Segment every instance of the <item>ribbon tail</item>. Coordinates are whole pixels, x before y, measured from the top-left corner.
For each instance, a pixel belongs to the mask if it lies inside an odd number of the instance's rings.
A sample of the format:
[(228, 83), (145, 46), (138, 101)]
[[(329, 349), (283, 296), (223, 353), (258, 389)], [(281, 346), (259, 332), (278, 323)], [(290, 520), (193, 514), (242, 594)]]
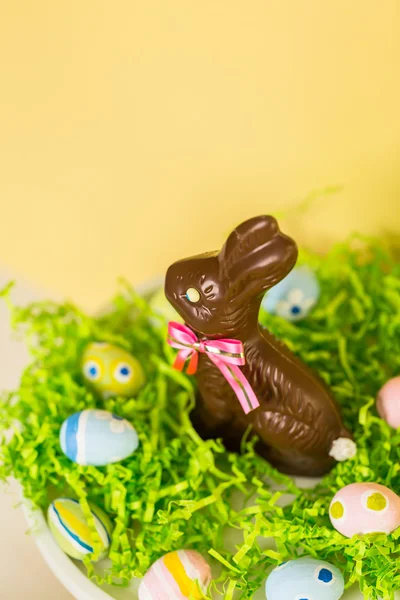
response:
[(234, 365), (229, 365), (215, 358), (210, 356), (215, 364), (220, 370), (231, 386), (235, 393), (246, 415), (247, 414), (258, 407), (259, 407), (259, 402), (250, 384), (238, 366)]
[(188, 375), (193, 375), (196, 373), (198, 364), (198, 352), (193, 350), (190, 360), (189, 364), (186, 371)]
[(179, 351), (176, 357), (174, 364), (173, 363), (173, 368), (179, 371), (183, 371), (188, 355), (185, 351)]
[(180, 350), (177, 355), (173, 366), (176, 370), (183, 371), (186, 363), (190, 356), (190, 360), (186, 371), (188, 375), (192, 375), (196, 372), (198, 363), (198, 353), (195, 351)]
[(250, 384), (244, 375), (239, 367), (235, 366), (230, 366), (234, 374), (241, 384), (241, 393), (243, 394), (243, 398), (248, 404), (248, 409), (244, 411), (247, 414), (260, 406), (258, 399)]

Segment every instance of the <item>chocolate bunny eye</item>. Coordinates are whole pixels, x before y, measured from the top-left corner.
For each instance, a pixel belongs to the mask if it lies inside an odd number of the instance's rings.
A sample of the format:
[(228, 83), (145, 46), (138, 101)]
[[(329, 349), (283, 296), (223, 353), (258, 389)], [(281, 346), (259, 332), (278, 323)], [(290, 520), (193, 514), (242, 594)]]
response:
[(186, 290), (185, 296), (191, 303), (195, 303), (199, 301), (200, 299), (200, 294), (198, 290), (195, 288), (191, 287)]

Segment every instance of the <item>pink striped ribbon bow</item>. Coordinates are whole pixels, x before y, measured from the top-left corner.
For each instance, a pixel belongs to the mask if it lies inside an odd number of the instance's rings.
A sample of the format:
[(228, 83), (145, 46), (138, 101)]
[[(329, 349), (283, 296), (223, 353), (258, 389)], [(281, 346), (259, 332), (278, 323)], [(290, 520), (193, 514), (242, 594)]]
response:
[(258, 407), (259, 403), (251, 386), (239, 367), (246, 364), (243, 345), (241, 341), (233, 339), (205, 340), (199, 340), (194, 332), (187, 326), (177, 322), (169, 322), (168, 329), (168, 343), (174, 348), (179, 349), (174, 365), (176, 369), (182, 371), (186, 361), (190, 358), (187, 371), (189, 375), (196, 373), (199, 353), (205, 353), (221, 372), (233, 389), (243, 409), (246, 414)]

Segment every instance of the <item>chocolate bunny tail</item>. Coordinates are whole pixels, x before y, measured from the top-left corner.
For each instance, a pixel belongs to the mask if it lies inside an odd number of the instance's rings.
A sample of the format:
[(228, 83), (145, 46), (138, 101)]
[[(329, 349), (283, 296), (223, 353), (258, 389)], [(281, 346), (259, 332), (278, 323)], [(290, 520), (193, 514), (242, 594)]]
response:
[(357, 447), (354, 441), (347, 437), (339, 437), (333, 441), (329, 454), (334, 459), (339, 462), (343, 462), (354, 457), (357, 452)]

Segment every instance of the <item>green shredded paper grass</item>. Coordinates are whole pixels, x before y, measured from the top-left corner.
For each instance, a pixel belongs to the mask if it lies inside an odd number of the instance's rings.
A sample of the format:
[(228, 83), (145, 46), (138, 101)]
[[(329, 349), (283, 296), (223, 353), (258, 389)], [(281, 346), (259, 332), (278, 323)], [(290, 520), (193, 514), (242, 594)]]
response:
[[(295, 324), (262, 312), (259, 320), (325, 379), (341, 406), (346, 424), (354, 433), (359, 452), (355, 458), (340, 464), (313, 489), (302, 489), (289, 477), (281, 474), (254, 453), (253, 444), (243, 441), (241, 454), (228, 454), (219, 440), (202, 441), (191, 425), (190, 413), (195, 401), (195, 380), (171, 368), (175, 352), (166, 343), (166, 323), (152, 313), (147, 303), (124, 283), (107, 314), (91, 318), (72, 304), (36, 303), (24, 308), (12, 308), (12, 321), (28, 338), (33, 360), (23, 374), (19, 390), (4, 394), (0, 409), (0, 421), (4, 436), (1, 446), (0, 479), (13, 475), (21, 484), (26, 498), (45, 511), (53, 498), (64, 495), (77, 498), (88, 515), (88, 500), (104, 508), (114, 523), (110, 557), (112, 565), (103, 578), (95, 574), (91, 560), (84, 560), (89, 576), (109, 583), (126, 584), (134, 577), (141, 577), (156, 559), (170, 551), (182, 548), (195, 548), (211, 561), (218, 575), (210, 587), (208, 599), (217, 590), (224, 599), (250, 598), (263, 584), (272, 567), (286, 560), (305, 554), (331, 562), (343, 572), (347, 587), (357, 582), (365, 598), (390, 600), (400, 586), (399, 529), (389, 535), (373, 534), (347, 539), (332, 528), (327, 511), (335, 491), (352, 482), (380, 482), (400, 494), (400, 435), (376, 415), (375, 396), (387, 379), (400, 373), (400, 264), (382, 242), (353, 238), (322, 257), (303, 252), (300, 260), (314, 267), (322, 288), (321, 300), (308, 318)], [(104, 408), (132, 421), (140, 437), (140, 448), (127, 460), (101, 468), (75, 465), (62, 453), (59, 443), (60, 425), (71, 413), (93, 407)], [(88, 342), (105, 340), (131, 351), (146, 369), (147, 383), (136, 397), (101, 400), (83, 382), (79, 360)], [(2, 295), (10, 303), (8, 289)], [(15, 432), (12, 438), (5, 433), (11, 429)]]

